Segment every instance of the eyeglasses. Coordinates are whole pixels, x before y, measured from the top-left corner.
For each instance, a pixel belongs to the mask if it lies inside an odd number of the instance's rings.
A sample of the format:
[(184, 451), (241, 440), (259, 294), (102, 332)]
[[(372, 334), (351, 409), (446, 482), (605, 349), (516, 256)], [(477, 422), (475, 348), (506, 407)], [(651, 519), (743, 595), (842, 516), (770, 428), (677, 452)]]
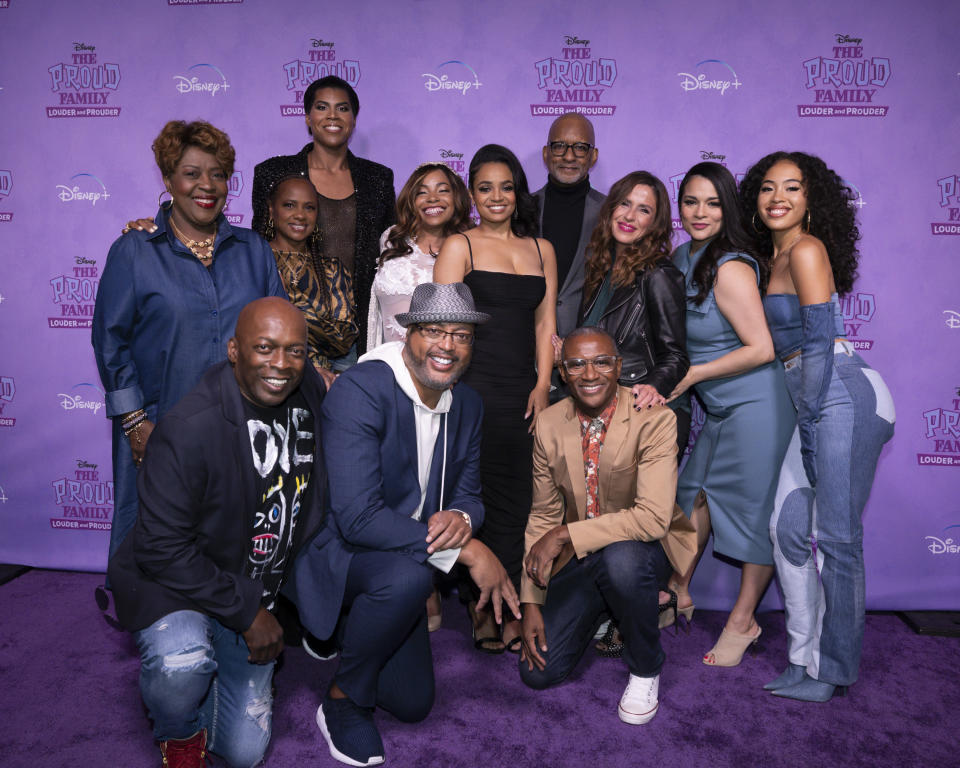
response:
[(584, 373), (588, 365), (592, 365), (596, 373), (607, 374), (613, 371), (619, 358), (618, 356), (604, 355), (589, 359), (584, 359), (576, 358), (563, 360), (562, 365), (569, 375), (580, 375)]
[(583, 142), (568, 143), (560, 141), (554, 141), (547, 144), (553, 156), (560, 157), (566, 154), (568, 149), (572, 149), (575, 157), (582, 158), (586, 156), (589, 151), (593, 148), (593, 145)]
[(425, 339), (433, 343), (440, 342), (444, 337), (449, 336), (457, 346), (472, 346), (474, 339), (474, 334), (470, 332), (458, 331), (446, 331), (441, 328), (433, 326), (417, 326), (418, 330)]

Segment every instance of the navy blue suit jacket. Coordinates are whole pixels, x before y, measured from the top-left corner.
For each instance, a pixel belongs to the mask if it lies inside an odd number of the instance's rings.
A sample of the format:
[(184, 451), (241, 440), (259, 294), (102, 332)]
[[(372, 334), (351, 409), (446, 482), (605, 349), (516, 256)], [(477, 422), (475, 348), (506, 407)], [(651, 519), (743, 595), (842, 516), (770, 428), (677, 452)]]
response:
[(443, 417), (435, 446), (421, 521), (411, 517), (419, 505), (420, 493), (413, 403), (396, 382), (392, 369), (383, 361), (368, 361), (354, 366), (339, 377), (324, 400), (320, 418), (329, 492), (329, 516), (326, 524), (298, 556), (288, 591), (292, 590), (304, 625), (315, 635), (324, 639), (334, 633), (352, 553), (369, 550), (401, 552), (424, 564), (427, 559), (427, 519), (439, 509), (459, 509), (470, 515), (474, 532), (483, 522), (479, 466), (482, 407), (479, 395), (463, 383), (454, 387), (451, 411)]

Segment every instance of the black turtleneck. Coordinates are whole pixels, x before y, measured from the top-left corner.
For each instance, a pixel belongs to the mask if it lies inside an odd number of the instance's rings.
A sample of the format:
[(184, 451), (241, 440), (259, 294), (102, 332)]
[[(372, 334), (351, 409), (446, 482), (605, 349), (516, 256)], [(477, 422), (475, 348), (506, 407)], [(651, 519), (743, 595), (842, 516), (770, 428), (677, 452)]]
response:
[(589, 176), (574, 185), (559, 185), (550, 176), (545, 189), (544, 208), (542, 219), (542, 236), (552, 244), (556, 253), (558, 280), (558, 288), (562, 286), (576, 254), (582, 227), (586, 196), (590, 189)]

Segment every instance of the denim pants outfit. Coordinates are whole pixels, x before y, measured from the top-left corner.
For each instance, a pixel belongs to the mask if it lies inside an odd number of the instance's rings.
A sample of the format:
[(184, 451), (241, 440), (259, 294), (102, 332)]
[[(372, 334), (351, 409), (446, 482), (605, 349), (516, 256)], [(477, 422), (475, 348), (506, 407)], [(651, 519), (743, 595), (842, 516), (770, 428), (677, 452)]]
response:
[(154, 737), (159, 740), (188, 738), (202, 728), (207, 728), (207, 748), (222, 757), (234, 768), (253, 766), (262, 760), (271, 736), (272, 695), (271, 686), (275, 662), (254, 665), (247, 660), (249, 650), (242, 636), (201, 612), (183, 610), (168, 614), (134, 635), (141, 657), (140, 687), (143, 700), (154, 723)]
[[(815, 427), (815, 489), (811, 487), (801, 456), (801, 425), (795, 431), (782, 466), (770, 528), (777, 574), (784, 594), (790, 663), (805, 667), (809, 677), (838, 686), (848, 686), (857, 680), (864, 626), (865, 596), (862, 513), (871, 489), (881, 448), (893, 436), (895, 416), (892, 398), (880, 375), (867, 365), (845, 339), (833, 342), (832, 369), (819, 406)], [(806, 352), (785, 361), (786, 385), (799, 410), (811, 381), (802, 377)], [(766, 306), (771, 328), (780, 353), (783, 328), (777, 328), (776, 315)], [(835, 313), (839, 318), (839, 307), (834, 294)], [(842, 330), (842, 319), (834, 325)]]

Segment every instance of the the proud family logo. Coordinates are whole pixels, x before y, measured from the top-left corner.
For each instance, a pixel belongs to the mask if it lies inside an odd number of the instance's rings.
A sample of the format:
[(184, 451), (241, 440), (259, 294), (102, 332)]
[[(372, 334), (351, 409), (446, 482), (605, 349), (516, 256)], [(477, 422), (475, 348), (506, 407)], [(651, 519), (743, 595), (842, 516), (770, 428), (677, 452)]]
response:
[(960, 524), (956, 524), (945, 527), (940, 536), (925, 536), (925, 542), (926, 546), (930, 553), (934, 555), (949, 554), (956, 555), (960, 554), (960, 538), (956, 539), (954, 537), (960, 537)]
[(922, 412), (923, 428), (923, 436), (926, 440), (928, 453), (917, 453), (917, 460), (919, 465), (960, 467), (960, 389), (958, 389), (957, 396), (952, 399), (948, 408), (937, 407)]
[(694, 91), (709, 92), (724, 95), (732, 88), (736, 92), (742, 85), (731, 65), (724, 61), (717, 59), (705, 59), (696, 64), (692, 73), (684, 72), (677, 73), (680, 79), (680, 86), (685, 92)]
[(82, 459), (76, 459), (76, 466), (64, 475), (51, 481), (56, 506), (61, 507), (60, 516), (50, 518), (51, 527), (57, 529), (110, 530), (114, 499), (114, 483), (110, 480), (102, 480), (98, 465)]
[(212, 97), (218, 94), (226, 94), (230, 87), (224, 74), (216, 65), (205, 63), (199, 63), (190, 67), (185, 75), (174, 75), (173, 78), (177, 92), (181, 94), (207, 94)]
[(85, 383), (74, 384), (67, 392), (57, 394), (58, 403), (64, 410), (79, 413), (98, 414), (99, 410), (105, 406), (105, 399), (103, 390), (95, 384)]
[(58, 197), (61, 202), (69, 203), (73, 202), (88, 203), (95, 207), (98, 201), (106, 201), (110, 196), (103, 182), (93, 174), (87, 173), (77, 173), (71, 177), (68, 184), (58, 184), (56, 188)]
[(538, 88), (542, 93), (543, 103), (530, 105), (532, 115), (555, 117), (568, 112), (576, 112), (590, 116), (613, 116), (616, 105), (601, 103), (608, 89), (612, 87), (618, 75), (617, 62), (612, 58), (594, 55), (589, 40), (581, 39), (573, 34), (564, 37), (559, 57), (549, 57), (534, 62)]
[[(12, 173), (8, 170), (0, 170), (0, 202), (4, 201), (11, 193), (13, 186)], [(0, 223), (12, 221), (13, 213), (5, 211), (0, 211)]]
[(80, 42), (75, 42), (68, 61), (59, 62), (47, 68), (51, 81), (51, 88), (57, 99), (56, 105), (46, 107), (47, 116), (52, 118), (69, 117), (118, 117), (121, 107), (112, 103), (121, 79), (120, 67), (117, 63), (101, 62), (95, 46)]
[(72, 266), (67, 273), (53, 276), (49, 281), (52, 291), (53, 302), (56, 309), (56, 315), (48, 318), (48, 327), (53, 328), (91, 328), (92, 319), (99, 278), (95, 260), (77, 255)]
[(227, 212), (231, 204), (240, 197), (243, 190), (243, 181), (242, 172), (238, 170), (234, 172), (228, 182), (227, 197), (224, 212), (225, 217), (231, 225), (242, 225), (243, 214)]
[(876, 301), (874, 295), (859, 292), (841, 297), (840, 302), (843, 317), (846, 336), (857, 350), (872, 350), (874, 343), (873, 339), (864, 338), (864, 334), (869, 333), (869, 323), (876, 314)]
[(891, 76), (891, 63), (889, 57), (865, 56), (862, 38), (841, 34), (836, 34), (828, 56), (818, 56), (802, 61), (803, 81), (808, 97), (812, 96), (814, 103), (798, 104), (798, 115), (802, 117), (863, 117), (886, 116), (890, 107), (878, 103), (882, 97), (882, 90), (888, 83)]
[[(960, 235), (960, 176), (952, 174), (937, 180), (938, 198), (940, 209), (938, 216), (941, 221), (931, 222), (931, 234), (936, 235)], [(946, 218), (946, 222), (941, 219)]]
[(338, 60), (334, 42), (312, 37), (305, 52), (306, 58), (299, 58), (283, 64), (283, 75), (288, 101), (280, 106), (282, 116), (304, 116), (303, 99), (306, 88), (313, 81), (333, 74), (356, 88), (361, 76), (360, 61), (353, 59)]
[(12, 377), (4, 376), (0, 376), (0, 427), (15, 427), (16, 419), (4, 413), (8, 405), (13, 401), (16, 391), (15, 381)]
[(440, 148), (439, 151), (440, 162), (446, 165), (458, 175), (467, 184), (468, 171), (464, 157), (464, 153), (460, 151), (444, 148)]
[(431, 92), (442, 91), (452, 91), (464, 95), (472, 89), (479, 89), (482, 84), (477, 73), (470, 65), (458, 60), (449, 60), (438, 65), (435, 73), (422, 73), (426, 90)]

